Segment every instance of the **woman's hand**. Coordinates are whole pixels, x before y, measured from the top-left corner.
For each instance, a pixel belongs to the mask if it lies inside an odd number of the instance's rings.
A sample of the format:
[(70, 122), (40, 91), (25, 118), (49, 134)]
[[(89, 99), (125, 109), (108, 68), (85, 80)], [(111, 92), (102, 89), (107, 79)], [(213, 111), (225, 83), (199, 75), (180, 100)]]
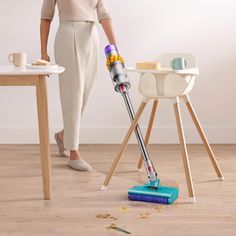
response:
[(49, 62), (50, 62), (50, 58), (46, 52), (45, 54), (43, 54), (41, 55), (41, 59), (45, 60)]

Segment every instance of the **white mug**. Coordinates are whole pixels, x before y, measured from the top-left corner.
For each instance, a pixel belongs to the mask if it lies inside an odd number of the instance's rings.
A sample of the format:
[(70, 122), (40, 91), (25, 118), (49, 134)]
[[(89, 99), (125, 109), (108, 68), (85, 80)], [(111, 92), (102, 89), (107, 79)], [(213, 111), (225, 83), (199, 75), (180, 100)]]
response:
[(8, 59), (10, 63), (14, 64), (15, 67), (25, 67), (27, 63), (27, 57), (26, 53), (11, 53), (10, 55), (9, 53)]

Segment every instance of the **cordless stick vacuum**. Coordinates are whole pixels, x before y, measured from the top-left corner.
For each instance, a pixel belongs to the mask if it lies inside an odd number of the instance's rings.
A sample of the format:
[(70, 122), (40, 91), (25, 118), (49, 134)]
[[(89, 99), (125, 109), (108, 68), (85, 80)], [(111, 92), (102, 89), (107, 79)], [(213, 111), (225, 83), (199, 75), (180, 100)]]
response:
[[(143, 137), (138, 124), (135, 129), (135, 133), (144, 161), (145, 168), (147, 172), (148, 176), (148, 182), (141, 186), (134, 186), (128, 190), (128, 196), (129, 200), (150, 202), (168, 204), (172, 204), (178, 197), (178, 188), (162, 186), (160, 184), (160, 179), (157, 178), (157, 173), (153, 164), (149, 156), (144, 142)], [(129, 90), (131, 86), (127, 74), (124, 64), (124, 60), (119, 54), (117, 47), (114, 45), (109, 45), (105, 48), (105, 52), (107, 59), (107, 67), (110, 73), (114, 87), (115, 91), (121, 94), (125, 102), (131, 121), (131, 122), (135, 119), (135, 114), (129, 95)]]

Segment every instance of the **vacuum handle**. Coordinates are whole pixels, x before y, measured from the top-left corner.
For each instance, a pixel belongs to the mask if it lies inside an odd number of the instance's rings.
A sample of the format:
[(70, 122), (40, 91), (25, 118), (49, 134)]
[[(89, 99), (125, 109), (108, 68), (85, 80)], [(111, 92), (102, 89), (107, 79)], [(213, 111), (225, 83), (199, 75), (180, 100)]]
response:
[[(138, 123), (134, 131), (140, 148), (140, 150), (144, 159), (145, 167), (146, 170), (149, 178), (151, 182), (157, 182), (157, 173), (153, 164), (149, 157), (149, 155), (145, 145), (144, 140), (139, 126)], [(123, 91), (125, 92), (121, 93), (123, 97), (129, 114), (131, 122), (133, 121), (135, 117), (135, 113), (131, 102), (130, 99), (129, 95), (127, 91)]]

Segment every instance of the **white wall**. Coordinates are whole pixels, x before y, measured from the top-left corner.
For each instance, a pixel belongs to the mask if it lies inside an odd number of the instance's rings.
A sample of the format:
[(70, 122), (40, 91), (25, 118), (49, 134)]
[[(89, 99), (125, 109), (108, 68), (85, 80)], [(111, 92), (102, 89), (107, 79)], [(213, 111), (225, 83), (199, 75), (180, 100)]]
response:
[[(236, 27), (235, 0), (118, 0), (107, 0), (112, 14), (121, 54), (126, 60), (126, 66), (133, 66), (137, 60), (149, 60), (162, 53), (177, 52), (193, 53), (197, 58), (200, 69), (200, 76), (191, 94), (192, 101), (210, 141), (214, 143), (236, 143), (236, 111), (235, 107), (236, 89)], [(101, 57), (100, 72), (95, 91), (88, 106), (82, 122), (81, 137), (82, 143), (119, 143), (130, 123), (124, 104), (120, 95), (115, 93), (107, 71), (104, 65), (105, 61), (103, 50), (107, 43), (100, 26), (99, 27), (101, 38)], [(8, 53), (14, 51), (24, 51), (28, 53), (29, 63), (40, 56), (39, 39), (39, 20), (42, 0), (0, 0), (0, 64), (7, 64)], [(38, 142), (37, 120), (35, 90), (31, 87), (0, 87), (0, 143), (31, 143)], [(177, 142), (177, 137), (173, 110), (169, 101), (163, 101), (160, 106), (159, 112), (152, 138), (152, 142), (160, 142), (164, 143)], [(52, 77), (48, 81), (50, 131), (52, 144), (54, 132), (59, 130), (62, 126), (62, 116), (61, 112), (57, 77)], [(187, 142), (200, 142), (185, 107), (181, 105), (184, 123), (187, 134)], [(138, 76), (134, 75), (129, 75), (132, 82), (131, 96), (136, 110), (141, 98), (137, 91)], [(53, 46), (54, 38), (58, 24), (58, 18), (55, 17), (50, 37), (50, 54), (53, 58)], [(140, 123), (142, 127), (146, 127), (149, 115), (145, 115)]]

